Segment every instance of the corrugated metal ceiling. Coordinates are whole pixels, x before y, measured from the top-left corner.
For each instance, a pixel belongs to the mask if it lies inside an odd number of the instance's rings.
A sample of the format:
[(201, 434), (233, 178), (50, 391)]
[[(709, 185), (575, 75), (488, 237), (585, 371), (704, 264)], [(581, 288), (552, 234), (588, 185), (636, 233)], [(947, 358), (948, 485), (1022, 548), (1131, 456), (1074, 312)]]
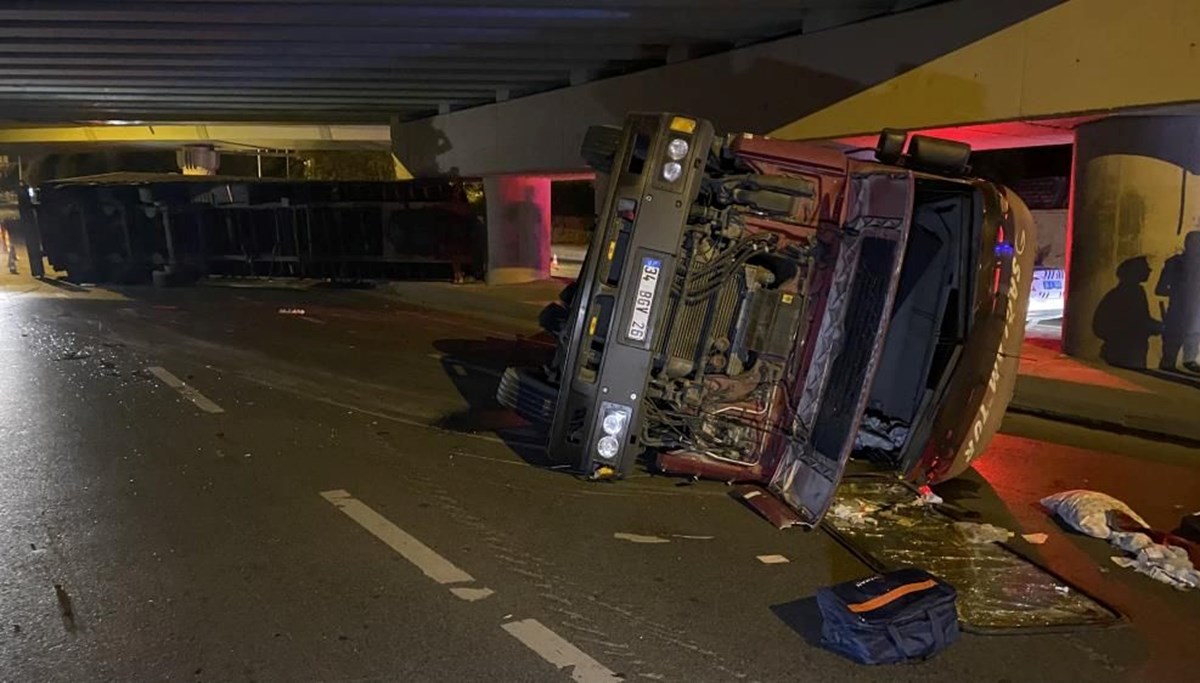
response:
[(352, 0), (347, 2), (292, 0), (30, 0), (0, 2), (0, 121), (13, 123), (117, 120), (386, 122), (392, 116), (409, 119), (480, 105), (657, 66), (799, 32), (820, 30), (926, 4), (931, 0), (637, 0)]

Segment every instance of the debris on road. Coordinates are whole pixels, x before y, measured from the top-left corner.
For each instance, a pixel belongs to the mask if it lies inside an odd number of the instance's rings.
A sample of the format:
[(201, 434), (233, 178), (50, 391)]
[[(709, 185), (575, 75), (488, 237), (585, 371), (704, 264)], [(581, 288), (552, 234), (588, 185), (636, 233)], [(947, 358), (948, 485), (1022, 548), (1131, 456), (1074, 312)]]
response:
[[(656, 544), (669, 543), (671, 539), (655, 535), (646, 535), (623, 532), (617, 532), (613, 534), (614, 539), (622, 540), (634, 543), (647, 544)], [(689, 540), (713, 540), (715, 536), (680, 534), (669, 534), (670, 538)]]
[(830, 518), (857, 526), (878, 525), (878, 520), (871, 516), (880, 509), (878, 505), (862, 499), (849, 499), (849, 500), (837, 502), (832, 506), (827, 514)]
[(82, 360), (90, 357), (91, 353), (85, 349), (81, 349), (69, 352), (57, 358), (57, 360)]
[(1196, 546), (1183, 538), (1154, 530), (1126, 504), (1103, 493), (1075, 489), (1042, 499), (1042, 504), (1073, 528), (1088, 535), (1106, 540), (1114, 547), (1132, 555), (1110, 557), (1113, 563), (1123, 568), (1130, 568), (1155, 580), (1182, 590), (1200, 587), (1200, 572), (1195, 567), (1191, 554), (1197, 551)]
[(1182, 590), (1192, 589), (1200, 587), (1200, 572), (1194, 567), (1185, 549), (1178, 547), (1149, 543), (1138, 551), (1135, 557), (1115, 556), (1111, 558), (1113, 563), (1124, 568), (1130, 568), (1155, 580)]
[(1127, 515), (1144, 527), (1150, 526), (1124, 503), (1104, 493), (1084, 490), (1071, 490), (1049, 496), (1040, 500), (1041, 504), (1072, 528), (1095, 538), (1108, 539), (1114, 531), (1109, 522), (1112, 513), (1119, 512)]
[(612, 535), (615, 539), (628, 541), (629, 542), (643, 544), (655, 544), (670, 543), (669, 539), (656, 536), (643, 535), (623, 532), (617, 532)]
[(1154, 544), (1153, 540), (1147, 534), (1139, 532), (1123, 531), (1121, 532), (1114, 532), (1108, 539), (1111, 545), (1132, 554), (1136, 554), (1144, 548)]
[(1027, 542), (1034, 545), (1040, 545), (1046, 543), (1049, 537), (1047, 533), (1030, 533), (1028, 534), (1022, 534), (1022, 538)]
[(755, 557), (764, 564), (783, 564), (791, 562), (788, 558), (782, 555), (775, 554), (761, 555)]
[(487, 598), (494, 594), (493, 590), (485, 587), (481, 588), (469, 587), (451, 587), (450, 592), (457, 597), (468, 602), (473, 602)]
[(955, 522), (954, 527), (965, 539), (968, 543), (977, 544), (1004, 542), (1016, 535), (1012, 531), (986, 523), (962, 522)]
[(282, 315), (288, 315), (303, 316), (307, 314), (306, 310), (302, 308), (278, 308), (278, 313)]
[[(918, 566), (958, 589), (958, 610), (964, 628), (992, 633), (1019, 632), (1026, 629), (1063, 628), (1110, 625), (1119, 621), (1120, 615), (1074, 587), (1066, 595), (1055, 588), (1066, 582), (1041, 568), (1034, 559), (1013, 550), (1010, 543), (972, 542), (955, 525), (965, 519), (949, 505), (918, 505), (918, 492), (905, 482), (880, 477), (866, 476), (844, 478), (838, 491), (838, 502), (857, 504), (859, 500), (869, 501), (880, 509), (873, 517), (878, 524), (856, 524), (827, 515), (823, 528), (875, 570)], [(993, 526), (1008, 539), (1009, 530)]]
[(54, 584), (54, 589), (64, 626), (69, 631), (76, 631), (76, 626), (75, 617), (71, 598), (61, 584)]
[(940, 496), (933, 492), (931, 488), (927, 485), (923, 485), (918, 489), (919, 493), (918, 503), (926, 505), (939, 505), (944, 503), (944, 499)]

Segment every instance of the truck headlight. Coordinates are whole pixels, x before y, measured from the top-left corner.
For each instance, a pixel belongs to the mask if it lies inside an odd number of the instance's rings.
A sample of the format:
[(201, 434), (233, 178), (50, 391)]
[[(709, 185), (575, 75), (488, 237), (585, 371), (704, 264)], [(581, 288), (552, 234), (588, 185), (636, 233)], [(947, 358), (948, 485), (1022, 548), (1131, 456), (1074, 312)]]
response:
[(611, 460), (619, 454), (621, 447), (621, 442), (626, 436), (632, 417), (632, 407), (606, 401), (601, 404), (600, 421), (599, 425), (603, 434), (596, 443), (596, 450), (599, 456), (606, 460)]
[(615, 436), (620, 434), (624, 431), (627, 418), (626, 414), (622, 412), (610, 412), (604, 416), (602, 423), (602, 428), (606, 435)]
[(606, 435), (597, 441), (597, 452), (602, 459), (610, 460), (616, 456), (620, 449), (620, 443), (614, 436)]
[(669, 182), (675, 182), (681, 177), (683, 169), (681, 164), (675, 161), (669, 161), (662, 168), (662, 175), (663, 179)]
[(667, 150), (667, 155), (671, 160), (679, 161), (685, 158), (689, 151), (690, 147), (687, 141), (681, 138), (675, 138), (668, 143)]

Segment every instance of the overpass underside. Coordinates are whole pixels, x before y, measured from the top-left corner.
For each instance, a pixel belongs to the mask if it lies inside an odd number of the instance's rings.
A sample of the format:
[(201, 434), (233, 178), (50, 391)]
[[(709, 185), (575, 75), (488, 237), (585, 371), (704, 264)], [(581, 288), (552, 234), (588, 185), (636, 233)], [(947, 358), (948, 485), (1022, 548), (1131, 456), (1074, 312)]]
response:
[[(1020, 0), (1002, 3), (960, 0), (825, 31), (788, 38), (594, 83), (411, 122), (393, 121), (393, 149), (416, 173), (539, 174), (580, 168), (578, 146), (587, 124), (616, 123), (629, 110), (672, 110), (709, 118), (724, 132), (749, 131), (787, 139), (834, 139), (856, 146), (870, 145), (882, 127), (903, 128), (968, 141), (979, 150), (1078, 143), (1066, 229), (1069, 280), (1064, 332), (1067, 352), (1136, 367), (1171, 364), (1179, 339), (1162, 338), (1163, 320), (1174, 321), (1166, 285), (1158, 286), (1168, 261), (1181, 252), (1188, 232), (1200, 226), (1200, 185), (1193, 178), (1200, 164), (1199, 120), (1200, 80), (1187, 76), (1200, 71), (1200, 3), (1184, 0)], [(1134, 339), (1107, 338), (1103, 318), (1140, 320)]]

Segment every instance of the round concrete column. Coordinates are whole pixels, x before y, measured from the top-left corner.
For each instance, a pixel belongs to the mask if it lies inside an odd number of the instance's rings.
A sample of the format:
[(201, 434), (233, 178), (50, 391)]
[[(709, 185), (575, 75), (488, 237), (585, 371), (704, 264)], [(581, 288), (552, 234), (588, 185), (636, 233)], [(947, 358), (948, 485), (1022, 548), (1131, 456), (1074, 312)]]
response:
[(485, 178), (484, 189), (487, 206), (487, 224), (488, 258), (486, 280), (488, 284), (511, 284), (545, 279), (550, 276), (551, 247), (551, 182), (548, 177), (528, 176), (496, 176)]
[(1183, 253), (1186, 236), (1200, 227), (1200, 117), (1117, 116), (1085, 124), (1077, 128), (1072, 201), (1072, 221), (1069, 236), (1068, 286), (1063, 334), (1064, 351), (1070, 355), (1131, 368), (1156, 367), (1165, 360), (1173, 363), (1187, 358), (1163, 359), (1164, 340), (1169, 354), (1183, 346), (1192, 327), (1200, 331), (1200, 293), (1200, 234), (1188, 240), (1194, 247)]

